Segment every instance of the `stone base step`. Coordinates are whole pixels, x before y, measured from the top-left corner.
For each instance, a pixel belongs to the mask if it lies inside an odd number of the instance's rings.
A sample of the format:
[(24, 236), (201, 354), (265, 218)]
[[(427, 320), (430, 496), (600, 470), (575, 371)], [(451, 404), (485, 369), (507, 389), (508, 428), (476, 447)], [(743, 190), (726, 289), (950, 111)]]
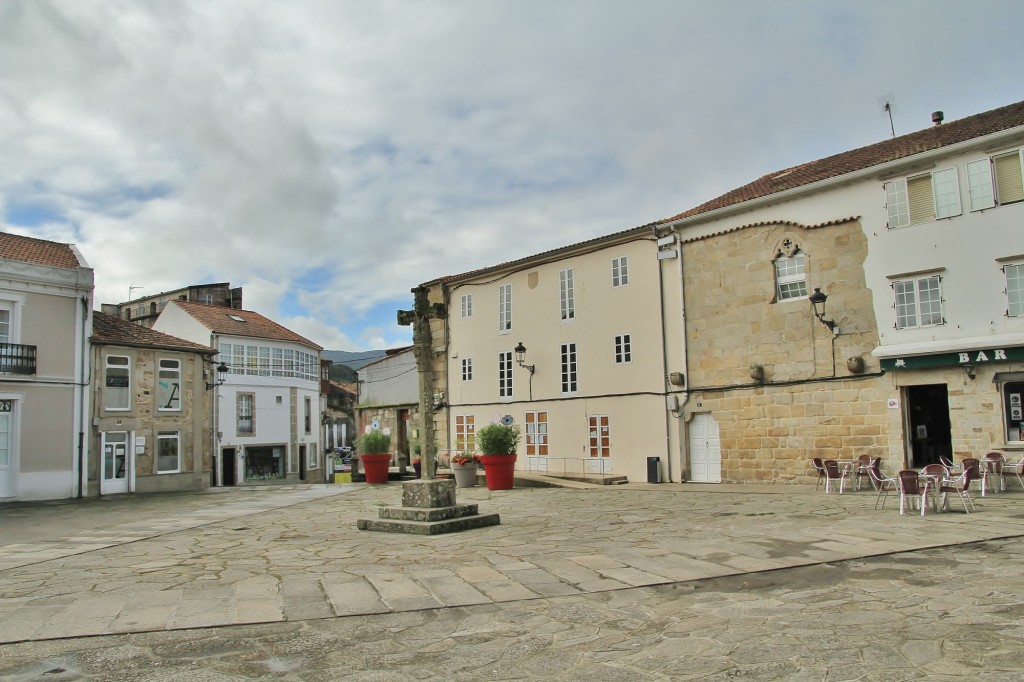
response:
[(474, 503), (467, 504), (456, 504), (452, 506), (423, 508), (419, 507), (382, 507), (378, 509), (378, 515), (381, 519), (402, 520), (430, 522), (476, 515), (478, 511), (478, 505)]
[(358, 519), (356, 528), (363, 530), (423, 535), (434, 535), (473, 529), (500, 524), (499, 513), (479, 514), (435, 521), (400, 520), (387, 518), (371, 519)]

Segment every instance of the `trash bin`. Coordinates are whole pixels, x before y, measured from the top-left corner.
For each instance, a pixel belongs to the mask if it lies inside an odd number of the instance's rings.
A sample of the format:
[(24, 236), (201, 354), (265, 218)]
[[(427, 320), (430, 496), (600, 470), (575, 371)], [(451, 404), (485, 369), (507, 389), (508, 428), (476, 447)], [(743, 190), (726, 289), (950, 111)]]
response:
[(647, 457), (647, 483), (660, 483), (660, 457)]

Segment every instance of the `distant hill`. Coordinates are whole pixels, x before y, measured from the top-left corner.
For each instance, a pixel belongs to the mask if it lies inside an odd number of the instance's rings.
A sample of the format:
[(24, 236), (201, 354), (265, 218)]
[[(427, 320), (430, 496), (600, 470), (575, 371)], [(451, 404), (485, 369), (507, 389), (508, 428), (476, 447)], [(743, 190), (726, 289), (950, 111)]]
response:
[(335, 363), (342, 364), (354, 370), (358, 369), (373, 361), (385, 356), (385, 350), (373, 350), (352, 352), (346, 351), (337, 351), (325, 350), (320, 353), (322, 357)]

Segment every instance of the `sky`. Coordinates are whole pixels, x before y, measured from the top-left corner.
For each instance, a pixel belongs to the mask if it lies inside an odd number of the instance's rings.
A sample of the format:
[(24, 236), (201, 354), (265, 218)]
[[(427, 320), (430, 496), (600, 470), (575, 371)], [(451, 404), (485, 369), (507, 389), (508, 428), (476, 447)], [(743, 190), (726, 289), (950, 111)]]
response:
[(861, 0), (841, 3), (818, 0), (294, 0), (283, 2), (213, 0), (0, 0), (0, 231), (76, 244), (95, 271), (97, 306), (199, 283), (227, 282), (244, 288), (244, 304), (333, 351), (390, 348), (411, 343), (411, 328), (396, 325), (396, 310), (412, 308), (411, 289), (421, 283), (628, 229), (677, 214), (762, 175), (891, 137), (890, 123), (880, 104), (890, 100), (897, 135), (930, 127), (932, 111), (943, 110), (947, 121), (1023, 100), (1024, 4), (1016, 0)]

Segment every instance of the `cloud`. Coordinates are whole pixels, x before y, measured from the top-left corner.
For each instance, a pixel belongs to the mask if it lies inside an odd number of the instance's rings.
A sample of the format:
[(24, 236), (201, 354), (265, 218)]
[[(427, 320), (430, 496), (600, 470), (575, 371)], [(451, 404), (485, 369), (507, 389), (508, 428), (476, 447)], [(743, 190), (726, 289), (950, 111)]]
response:
[[(197, 282), (228, 281), (244, 287), (246, 304), (330, 348), (407, 342), (409, 332), (389, 320), (419, 282), (524, 256), (673, 215), (765, 173), (888, 137), (888, 120), (878, 111), (878, 96), (895, 92), (897, 133), (928, 127), (932, 109), (956, 118), (1021, 99), (1016, 65), (1024, 61), (1024, 48), (1015, 33), (1024, 12), (1015, 2), (811, 2), (562, 1), (289, 2), (255, 7), (246, 1), (129, 3), (116, 0), (16, 0), (0, 4), (0, 61), (19, 67), (0, 71), (0, 154), (5, 160), (0, 199), (4, 229), (76, 242), (96, 271), (98, 301), (119, 302), (133, 283), (152, 293)], [(980, 58), (999, 44), (999, 59)]]

